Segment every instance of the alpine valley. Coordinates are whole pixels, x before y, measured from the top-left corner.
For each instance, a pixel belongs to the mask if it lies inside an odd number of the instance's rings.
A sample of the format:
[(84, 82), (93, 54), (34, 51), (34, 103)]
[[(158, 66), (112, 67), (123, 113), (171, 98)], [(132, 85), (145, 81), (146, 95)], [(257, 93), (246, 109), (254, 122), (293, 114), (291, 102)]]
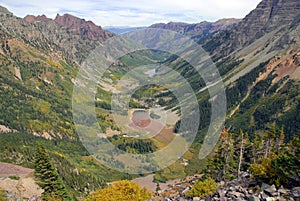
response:
[[(196, 137), (189, 149), (173, 164), (152, 174), (127, 174), (105, 166), (89, 153), (77, 134), (73, 116), (72, 97), (77, 75), (82, 65), (93, 50), (117, 35), (91, 22), (68, 14), (58, 15), (53, 20), (44, 15), (35, 16), (31, 15), (21, 18), (16, 16), (5, 8), (0, 6), (0, 184), (0, 200), (85, 200), (89, 201), (140, 200), (300, 200), (300, 194), (300, 0), (263, 0), (244, 19), (221, 19), (215, 22), (203, 22), (192, 24), (176, 22), (153, 24), (150, 28), (164, 29), (180, 33), (190, 38), (202, 47), (211, 57), (219, 72), (224, 84), (227, 104), (218, 107), (226, 107), (226, 117), (223, 130), (219, 135), (220, 139), (213, 151), (204, 159), (199, 159), (199, 151), (205, 138), (211, 119), (211, 99), (208, 92), (208, 87), (197, 72), (188, 62), (177, 56), (165, 52), (153, 50), (143, 50), (130, 53), (118, 59), (104, 74), (97, 84), (94, 105), (98, 123), (107, 139), (118, 148), (128, 153), (137, 154), (153, 153), (167, 146), (178, 133), (182, 117), (178, 101), (175, 95), (165, 87), (151, 84), (136, 89), (129, 100), (129, 112), (132, 117), (132, 122), (126, 126), (120, 125), (114, 117), (123, 122), (124, 114), (114, 114), (111, 105), (112, 97), (124, 88), (134, 89), (139, 85), (138, 80), (127, 79), (123, 77), (138, 65), (142, 65), (145, 76), (155, 79), (156, 73), (160, 72), (160, 66), (167, 66), (178, 73), (187, 80), (196, 95), (199, 106), (199, 124)], [(137, 132), (136, 126), (144, 128), (150, 119), (158, 122), (162, 114), (164, 110), (168, 118), (167, 124), (158, 135), (148, 139), (136, 138)], [(127, 164), (122, 160), (122, 155), (103, 156), (106, 161), (120, 159), (116, 166), (123, 167)], [(151, 189), (144, 189), (135, 183), (137, 182)], [(149, 112), (149, 117), (144, 117), (144, 111)]]

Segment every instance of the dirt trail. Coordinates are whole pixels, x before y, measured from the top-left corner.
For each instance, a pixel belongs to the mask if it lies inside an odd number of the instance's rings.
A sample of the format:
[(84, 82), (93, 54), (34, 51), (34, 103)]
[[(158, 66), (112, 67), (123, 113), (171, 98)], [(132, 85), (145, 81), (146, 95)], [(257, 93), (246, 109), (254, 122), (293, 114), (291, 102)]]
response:
[[(150, 190), (154, 192), (155, 192), (156, 188), (156, 186), (157, 184), (153, 182), (153, 180), (154, 174), (152, 174), (147, 176), (134, 179), (132, 180), (134, 181), (141, 185), (143, 187), (145, 187)], [(165, 190), (167, 189), (169, 185), (173, 185), (177, 182), (180, 181), (179, 179), (177, 180), (172, 180), (168, 181), (165, 183), (160, 183), (159, 185), (161, 189), (161, 190)]]

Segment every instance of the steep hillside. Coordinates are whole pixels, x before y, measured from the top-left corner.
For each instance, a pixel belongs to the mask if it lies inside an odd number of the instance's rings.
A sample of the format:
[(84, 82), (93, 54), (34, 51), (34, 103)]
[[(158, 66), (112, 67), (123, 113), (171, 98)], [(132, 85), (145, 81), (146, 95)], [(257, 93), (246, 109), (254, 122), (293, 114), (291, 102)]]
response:
[(20, 131), (24, 131), (38, 135), (42, 135), (47, 138), (70, 136), (75, 137), (72, 127), (71, 98), (73, 87), (73, 82), (77, 73), (78, 65), (89, 53), (93, 49), (102, 41), (113, 35), (92, 23), (69, 15), (57, 16), (55, 20), (51, 20), (45, 16), (28, 16), (23, 19), (13, 16), (6, 8), (1, 7), (0, 18), (0, 38), (2, 46), (0, 51), (1, 63), (1, 85), (3, 93), (1, 93), (1, 125)]
[[(227, 116), (225, 124), (230, 131), (235, 132), (241, 129), (249, 133), (251, 139), (256, 132), (263, 134), (264, 131), (270, 129), (275, 123), (279, 128), (283, 126), (287, 141), (299, 132), (300, 85), (299, 64), (300, 40), (300, 20), (299, 22), (300, 10), (299, 1), (293, 0), (280, 1), (276, 0), (263, 0), (258, 6), (236, 25), (227, 30), (221, 30), (214, 33), (209, 37), (200, 38), (198, 42), (211, 56), (216, 65), (223, 80), (226, 92), (227, 100)], [(198, 137), (196, 141), (184, 158), (189, 160), (189, 164), (184, 167), (178, 164), (174, 166), (157, 173), (156, 177), (159, 180), (165, 178), (173, 178), (171, 172), (175, 172), (183, 168), (190, 173), (198, 173), (201, 166), (195, 164), (203, 164), (203, 161), (197, 160), (197, 156), (199, 147), (205, 136), (207, 127), (210, 122), (210, 111), (209, 96), (205, 86), (200, 82), (194, 82), (196, 75), (191, 66), (179, 59), (174, 57), (166, 61), (165, 65), (170, 66), (182, 74), (191, 84), (195, 91), (199, 91), (198, 97), (201, 114), (201, 124)], [(164, 28), (174, 30), (174, 27), (165, 26)]]
[(79, 68), (79, 64), (100, 42), (92, 40), (70, 28), (60, 25), (44, 16), (34, 17), (26, 17), (27, 21), (15, 16), (1, 6), (0, 11), (0, 101), (0, 113), (1, 147), (0, 160), (22, 165), (33, 168), (34, 157), (37, 145), (43, 144), (49, 151), (61, 177), (73, 196), (80, 197), (104, 185), (103, 180), (118, 180), (124, 175), (105, 168), (91, 157), (79, 141), (74, 129), (71, 104), (71, 99), (73, 91), (73, 85)]
[[(72, 19), (78, 23), (82, 26), (82, 30), (85, 29), (87, 30), (81, 33), (78, 29), (78, 25), (74, 24), (72, 28), (70, 24), (61, 24), (65, 21), (62, 20), (59, 24), (53, 20), (51, 20), (44, 16), (40, 16), (36, 17), (32, 16), (28, 16), (23, 19), (13, 16), (11, 13), (3, 12), (1, 14), (1, 34), (8, 38), (16, 38), (21, 39), (24, 43), (44, 52), (47, 53), (55, 52), (55, 54), (59, 54), (65, 59), (71, 62), (75, 62), (79, 63), (83, 61), (90, 51), (95, 48), (99, 41), (91, 40), (84, 34), (93, 33), (92, 28), (101, 30), (97, 38), (100, 42), (112, 34), (103, 30), (99, 27), (83, 20), (73, 17), (69, 16), (69, 19)], [(90, 27), (85, 27), (87, 23)]]
[[(285, 126), (285, 130), (288, 136), (292, 135), (297, 133), (299, 129), (296, 125), (299, 118), (295, 109), (299, 103), (300, 93), (296, 90), (299, 86), (300, 77), (299, 74), (299, 67), (300, 35), (299, 37), (300, 27), (299, 21), (300, 13), (300, 5), (299, 1), (280, 1), (274, 0), (272, 1), (262, 1), (255, 10), (248, 15), (228, 34), (227, 39), (222, 41), (220, 46), (215, 46), (211, 51), (215, 59), (220, 58), (220, 55), (227, 55), (227, 59), (242, 61), (238, 65), (234, 65), (226, 69), (223, 76), (227, 89), (227, 95), (229, 110), (233, 105), (234, 100), (240, 102), (229, 116), (229, 122), (236, 122), (243, 117), (245, 121), (234, 124), (235, 129), (241, 125), (247, 130), (267, 128), (271, 123), (275, 122), (280, 126)], [(238, 101), (231, 92), (235, 90), (241, 92)], [(221, 70), (224, 67), (223, 58), (218, 61)], [(236, 111), (245, 115), (243, 116), (234, 115)], [(256, 94), (256, 98), (253, 98), (252, 94)], [(247, 93), (242, 92), (247, 90)]]
[[(296, 125), (299, 117), (295, 113), (297, 105), (299, 105), (299, 92), (294, 91), (299, 87), (299, 67), (298, 56), (300, 49), (300, 20), (300, 2), (296, 0), (289, 0), (285, 1), (275, 0), (263, 0), (260, 4), (243, 19), (230, 28), (217, 30), (209, 37), (198, 38), (198, 42), (205, 50), (209, 52), (213, 60), (217, 66), (226, 86), (228, 110), (228, 127), (238, 128), (241, 126), (248, 131), (265, 127), (274, 122), (278, 123), (280, 126), (286, 124), (286, 129), (287, 135), (293, 135), (299, 129)], [(178, 31), (184, 34), (190, 35), (195, 38), (197, 35), (194, 30), (187, 29), (188, 25), (183, 23), (171, 23), (167, 24), (152, 25), (156, 27)], [(182, 62), (176, 60), (171, 62), (175, 69), (180, 69), (189, 68), (187, 64), (183, 67)], [(279, 104), (278, 108), (271, 102), (279, 99), (283, 99)], [(261, 110), (264, 105), (269, 105), (274, 107), (263, 111)], [(251, 94), (259, 94), (255, 99), (251, 98)], [(266, 113), (264, 117), (260, 117), (261, 113)], [(295, 98), (291, 101), (290, 93)], [(282, 92), (288, 96), (283, 98)], [(201, 23), (197, 26), (203, 25), (207, 23)], [(293, 124), (294, 130), (289, 124)], [(188, 77), (193, 77), (191, 73)]]

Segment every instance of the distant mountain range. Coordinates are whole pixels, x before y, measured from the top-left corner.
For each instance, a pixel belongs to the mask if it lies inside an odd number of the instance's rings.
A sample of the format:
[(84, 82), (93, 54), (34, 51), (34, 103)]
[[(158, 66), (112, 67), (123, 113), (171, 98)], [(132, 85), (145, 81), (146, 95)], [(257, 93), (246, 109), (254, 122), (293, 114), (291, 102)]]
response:
[(146, 27), (133, 27), (119, 26), (121, 27), (113, 26), (108, 26), (103, 28), (105, 29), (116, 34), (121, 34), (133, 31), (140, 29), (148, 28)]
[(208, 22), (204, 21), (199, 23), (192, 24), (177, 22), (170, 22), (166, 24), (162, 23), (154, 24), (149, 27), (152, 28), (157, 28), (166, 29), (178, 32), (182, 34), (188, 35), (191, 36), (206, 37), (213, 34), (215, 32), (222, 30), (229, 30), (239, 22), (241, 21), (240, 19), (236, 19), (230, 18), (232, 19), (222, 19), (215, 22)]

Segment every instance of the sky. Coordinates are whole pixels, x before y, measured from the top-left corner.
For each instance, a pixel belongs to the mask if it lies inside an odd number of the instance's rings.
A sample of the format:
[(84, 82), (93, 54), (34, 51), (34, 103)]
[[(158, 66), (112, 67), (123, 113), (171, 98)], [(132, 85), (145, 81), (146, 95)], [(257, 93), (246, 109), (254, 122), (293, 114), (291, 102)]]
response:
[(144, 26), (148, 26), (155, 23), (179, 22), (194, 23), (205, 21), (215, 21), (224, 18), (244, 18), (250, 11), (254, 9), (261, 0), (59, 0), (42, 1), (40, 0), (0, 0), (0, 5), (1, 5), (7, 8), (17, 16), (22, 17), (26, 16), (27, 14), (38, 15), (44, 14), (53, 19), (57, 13), (61, 14), (68, 13), (93, 22), (104, 27), (111, 26), (127, 26), (131, 27)]

